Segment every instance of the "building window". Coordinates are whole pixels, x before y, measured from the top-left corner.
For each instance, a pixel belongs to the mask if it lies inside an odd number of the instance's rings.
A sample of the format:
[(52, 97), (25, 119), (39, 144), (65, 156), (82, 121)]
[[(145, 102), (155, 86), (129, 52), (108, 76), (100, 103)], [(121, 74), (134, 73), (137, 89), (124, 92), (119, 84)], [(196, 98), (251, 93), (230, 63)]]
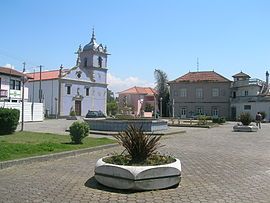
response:
[(15, 90), (15, 80), (11, 79), (10, 82), (10, 89)]
[(232, 97), (235, 98), (236, 98), (236, 92), (234, 90), (233, 93)]
[(197, 107), (196, 111), (198, 115), (202, 115), (203, 113), (203, 109), (201, 107)]
[(70, 95), (71, 93), (71, 86), (67, 86), (67, 94)]
[(86, 90), (86, 96), (89, 96), (89, 87), (87, 87)]
[(185, 118), (186, 116), (186, 108), (181, 108), (181, 119), (182, 117)]
[(181, 88), (180, 91), (180, 97), (186, 97), (187, 96), (187, 92), (186, 88)]
[(248, 91), (246, 89), (244, 92), (244, 96), (248, 96)]
[(218, 97), (219, 95), (219, 88), (212, 88), (212, 97)]
[(174, 94), (174, 96), (178, 96), (178, 93), (175, 89)]
[(16, 80), (15, 82), (15, 86), (16, 90), (21, 90), (21, 81)]
[(244, 110), (251, 110), (251, 105), (244, 105)]
[(203, 98), (203, 89), (201, 88), (196, 88), (196, 98)]
[(215, 106), (215, 108), (213, 108), (212, 112), (212, 116), (217, 117), (218, 117), (218, 110)]

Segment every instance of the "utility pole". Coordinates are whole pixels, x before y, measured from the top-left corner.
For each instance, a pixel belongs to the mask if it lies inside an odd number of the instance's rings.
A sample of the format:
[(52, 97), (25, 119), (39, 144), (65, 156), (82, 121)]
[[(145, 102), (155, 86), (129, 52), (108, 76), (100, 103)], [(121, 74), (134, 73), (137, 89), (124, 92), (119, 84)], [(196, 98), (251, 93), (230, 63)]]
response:
[(42, 67), (44, 66), (41, 65), (39, 66), (40, 70), (40, 75), (39, 88), (39, 103), (42, 103), (42, 95), (41, 82), (42, 78), (41, 77), (42, 73), (41, 75), (42, 71)]
[(24, 61), (23, 63), (23, 72), (22, 85), (23, 83), (22, 88), (22, 112), (21, 127), (21, 131), (25, 130), (24, 129), (24, 91), (26, 79), (25, 72), (25, 67), (26, 63)]
[(199, 58), (197, 56), (197, 72), (199, 72)]

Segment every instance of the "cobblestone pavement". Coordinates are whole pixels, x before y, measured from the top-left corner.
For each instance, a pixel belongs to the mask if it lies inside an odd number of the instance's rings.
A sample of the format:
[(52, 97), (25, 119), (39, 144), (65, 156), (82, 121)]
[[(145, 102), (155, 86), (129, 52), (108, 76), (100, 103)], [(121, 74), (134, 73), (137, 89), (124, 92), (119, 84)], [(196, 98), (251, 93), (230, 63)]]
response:
[(121, 151), (119, 147), (112, 149), (104, 150), (81, 155), (74, 157), (70, 157), (52, 161), (19, 166), (6, 169), (0, 170), (0, 202), (158, 202), (238, 202), (270, 202), (270, 124), (263, 124), (262, 129), (257, 132), (249, 133), (232, 132), (233, 123), (229, 123), (220, 127), (208, 129), (199, 129), (197, 128), (187, 129), (187, 133), (183, 134), (166, 136), (162, 141), (166, 146), (159, 150), (161, 153), (172, 154), (179, 158), (182, 163), (182, 180), (179, 187), (165, 190), (150, 191), (144, 192), (132, 192), (115, 190), (104, 187), (97, 183), (93, 177), (94, 166), (97, 159), (114, 151)]

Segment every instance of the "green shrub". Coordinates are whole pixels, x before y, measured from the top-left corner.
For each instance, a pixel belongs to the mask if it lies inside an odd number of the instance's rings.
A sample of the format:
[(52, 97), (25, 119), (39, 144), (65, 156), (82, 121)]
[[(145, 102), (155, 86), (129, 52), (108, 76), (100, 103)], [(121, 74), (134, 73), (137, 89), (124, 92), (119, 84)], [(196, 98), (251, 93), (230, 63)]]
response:
[(8, 134), (12, 134), (16, 129), (18, 125), (20, 113), (20, 111), (16, 109), (0, 108), (0, 135)]
[(72, 116), (76, 116), (76, 112), (73, 110), (71, 110), (69, 115)]
[(245, 112), (243, 113), (241, 113), (239, 119), (242, 123), (244, 125), (248, 125), (252, 122), (252, 118), (250, 114), (251, 113)]
[(207, 117), (204, 115), (199, 115), (198, 118), (198, 125), (206, 125), (207, 123)]
[(77, 122), (75, 122), (70, 126), (69, 131), (70, 129), (70, 134), (72, 142), (75, 144), (80, 144), (82, 143), (82, 139), (86, 137), (87, 135), (88, 137), (89, 131), (89, 125), (85, 122), (75, 121)]
[(131, 158), (131, 163), (140, 163), (145, 162), (145, 160), (155, 153), (156, 149), (161, 146), (160, 145), (159, 141), (161, 137), (161, 136), (148, 135), (143, 132), (142, 128), (136, 128), (135, 126), (131, 125), (130, 125), (127, 130), (123, 131), (125, 132), (120, 132), (119, 134), (114, 136), (118, 141), (127, 151)]
[(134, 116), (130, 115), (117, 114), (115, 117), (116, 119), (127, 120), (134, 119)]
[(264, 112), (260, 112), (260, 113), (262, 116), (262, 120), (264, 120), (265, 119), (267, 114)]
[(110, 115), (116, 115), (118, 109), (118, 105), (117, 105), (116, 101), (110, 101), (112, 102), (107, 102), (107, 114)]
[(206, 120), (212, 120), (212, 117), (210, 116), (206, 116)]
[(145, 105), (144, 111), (147, 112), (151, 112), (155, 109), (154, 108), (151, 104), (147, 103)]
[(215, 117), (217, 118), (212, 118), (212, 122), (215, 123), (221, 124), (226, 122), (226, 119), (223, 117)]

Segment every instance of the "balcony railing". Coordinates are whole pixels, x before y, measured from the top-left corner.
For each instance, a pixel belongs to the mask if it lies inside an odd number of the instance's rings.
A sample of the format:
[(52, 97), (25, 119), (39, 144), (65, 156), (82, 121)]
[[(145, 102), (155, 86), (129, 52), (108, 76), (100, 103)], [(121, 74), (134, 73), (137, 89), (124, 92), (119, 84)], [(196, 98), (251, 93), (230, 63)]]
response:
[(255, 85), (261, 86), (265, 83), (263, 81), (259, 79), (253, 78), (254, 79), (244, 80), (239, 81), (235, 81), (232, 83), (232, 87), (240, 87), (244, 86)]
[(7, 97), (8, 95), (8, 91), (6, 90), (2, 90), (1, 88), (0, 93), (0, 97)]

